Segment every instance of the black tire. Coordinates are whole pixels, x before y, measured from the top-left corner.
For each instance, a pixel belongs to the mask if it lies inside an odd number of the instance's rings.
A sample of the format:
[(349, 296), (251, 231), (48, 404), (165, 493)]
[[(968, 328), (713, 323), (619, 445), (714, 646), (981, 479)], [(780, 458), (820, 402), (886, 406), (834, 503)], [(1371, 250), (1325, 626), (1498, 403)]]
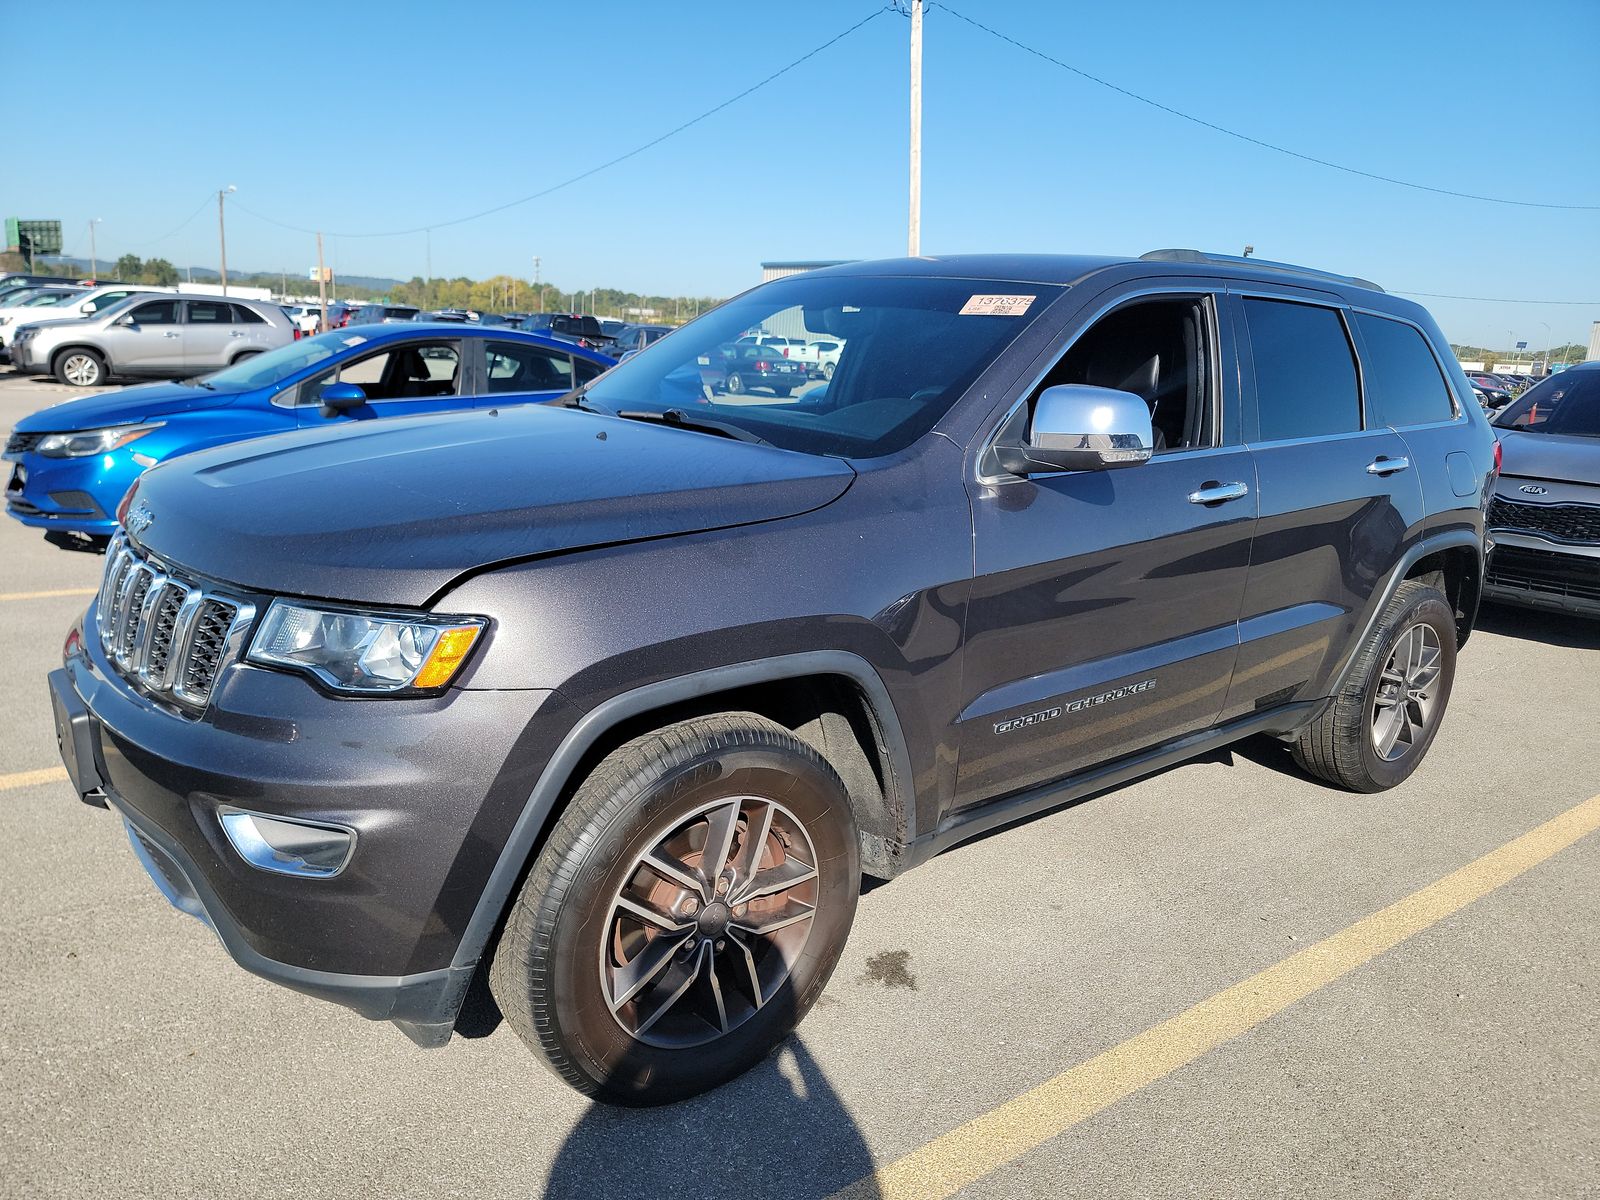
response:
[(835, 370), (835, 364), (831, 361), (824, 364), (822, 368), (822, 375), (825, 380), (831, 381)]
[[(788, 730), (756, 714), (736, 713), (688, 720), (629, 742), (608, 755), (582, 783), (553, 829), (513, 906), (490, 967), (490, 987), (509, 1025), (561, 1078), (586, 1095), (625, 1105), (654, 1105), (691, 1097), (735, 1077), (762, 1059), (787, 1036), (821, 993), (845, 944), (857, 901), (860, 879), (858, 834), (844, 784), (820, 755)], [(691, 955), (681, 941), (651, 985), (613, 1011), (607, 989), (645, 953), (617, 954), (625, 933), (640, 943), (655, 927), (631, 920), (614, 905), (642, 875), (671, 891), (673, 880), (643, 867), (642, 856), (677, 836), (691, 837), (700, 813), (725, 810), (724, 798), (736, 814), (725, 859), (735, 884), (688, 918), (688, 942), (704, 939)], [(749, 935), (703, 931), (729, 919), (748, 847), (751, 880), (763, 862), (792, 868), (798, 856), (787, 851), (809, 839), (816, 873), (805, 885), (813, 912), (795, 953), (769, 958), (776, 946), (757, 945), (756, 953), (774, 974), (766, 1000), (752, 1005), (748, 998), (760, 985), (734, 995), (738, 977), (717, 984), (714, 944), (724, 964), (744, 962), (713, 939), (754, 944)], [(672, 1021), (698, 1021), (696, 1006), (713, 993), (724, 1032), (709, 1023), (695, 1025), (706, 1041), (656, 1043)], [(692, 975), (688, 1006), (652, 1027), (638, 1021), (649, 1001)], [(761, 825), (765, 837), (749, 838), (746, 803), (796, 819), (801, 836), (784, 836), (775, 817)], [(695, 903), (687, 890), (683, 903), (647, 902), (676, 916)], [(709, 987), (702, 973), (702, 948), (713, 979)], [(748, 979), (758, 976), (755, 957), (750, 959)], [(710, 840), (711, 822), (706, 819), (702, 844)], [(740, 1023), (728, 1024), (735, 1004)], [(678, 854), (680, 867), (695, 859)]]
[(229, 366), (234, 366), (260, 355), (263, 352), (259, 350), (246, 350), (235, 356)]
[[(1445, 595), (1427, 582), (1409, 579), (1401, 584), (1357, 657), (1346, 685), (1325, 712), (1301, 733), (1293, 748), (1294, 759), (1304, 770), (1328, 782), (1355, 792), (1371, 793), (1392, 788), (1410, 776), (1422, 762), (1443, 720), (1453, 683), (1457, 651), (1454, 614)], [(1396, 744), (1387, 757), (1380, 749), (1375, 716), (1381, 689), (1395, 686), (1384, 677), (1398, 642), (1418, 625), (1428, 626), (1437, 642), (1438, 673), (1425, 692), (1431, 704), (1416, 736)]]
[(727, 377), (725, 383), (725, 390), (731, 394), (742, 394), (744, 390), (744, 384), (740, 375), (736, 372), (730, 372)]
[(109, 370), (104, 356), (94, 350), (84, 347), (67, 348), (57, 354), (52, 363), (52, 371), (56, 379), (63, 384), (76, 387), (90, 387), (104, 385), (109, 379)]

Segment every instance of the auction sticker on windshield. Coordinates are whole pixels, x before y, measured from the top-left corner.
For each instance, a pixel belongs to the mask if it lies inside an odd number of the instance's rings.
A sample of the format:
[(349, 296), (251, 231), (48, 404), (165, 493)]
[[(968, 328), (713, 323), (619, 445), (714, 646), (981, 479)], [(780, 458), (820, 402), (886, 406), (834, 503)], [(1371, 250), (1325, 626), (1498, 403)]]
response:
[(1036, 295), (1016, 295), (995, 294), (991, 295), (974, 295), (969, 298), (960, 310), (960, 315), (978, 315), (1019, 316), (1025, 314), (1032, 302), (1036, 299)]

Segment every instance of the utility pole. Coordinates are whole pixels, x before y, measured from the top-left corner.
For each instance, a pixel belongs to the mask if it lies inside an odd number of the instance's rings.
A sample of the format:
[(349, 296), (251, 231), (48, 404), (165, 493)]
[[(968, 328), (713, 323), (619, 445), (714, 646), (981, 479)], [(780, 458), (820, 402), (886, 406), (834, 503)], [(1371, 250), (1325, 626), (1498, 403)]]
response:
[(540, 256), (534, 256), (533, 260), (534, 272), (534, 285), (538, 293), (538, 310), (541, 314), (544, 310), (544, 292), (540, 276), (541, 262)]
[(317, 258), (320, 307), (319, 332), (326, 332), (328, 328), (328, 303), (327, 288), (328, 276), (324, 267), (323, 256), (323, 237), (320, 231), (316, 234), (317, 248)]
[(425, 234), (425, 306), (432, 309), (431, 265), (431, 229), (426, 229)]
[(90, 280), (96, 279), (97, 273), (96, 225), (101, 222), (102, 218), (93, 218), (88, 223), (91, 245), (91, 263)]
[(915, 257), (920, 255), (921, 197), (922, 45), (923, 0), (911, 0), (910, 71), (910, 130), (908, 256)]
[(223, 296), (227, 296), (227, 279), (224, 204), (226, 194), (233, 192), (237, 189), (231, 184), (225, 189), (219, 189), (218, 194), (219, 218), (220, 270), (220, 281)]

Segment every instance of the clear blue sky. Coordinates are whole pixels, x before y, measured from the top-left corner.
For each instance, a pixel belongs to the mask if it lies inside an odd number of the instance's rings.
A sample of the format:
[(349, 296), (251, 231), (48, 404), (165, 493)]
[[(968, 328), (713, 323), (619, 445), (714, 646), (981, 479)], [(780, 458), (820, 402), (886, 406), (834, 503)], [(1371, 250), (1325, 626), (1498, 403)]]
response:
[[(534, 192), (645, 142), (746, 87), (875, 10), (877, 0), (811, 0), (807, 3), (413, 4), (250, 5), (117, 0), (47, 16), (85, 67), (7, 97), (11, 141), (0, 185), (3, 214), (64, 220), (68, 252), (88, 253), (87, 219), (99, 216), (98, 251), (214, 266), (217, 254), (215, 202), (166, 238), (220, 186), (238, 185), (229, 205), (229, 260), (235, 269), (304, 271), (314, 263), (314, 240), (256, 218), (347, 233), (438, 223)], [(1019, 250), (1121, 253), (1184, 245), (1302, 262), (1374, 278), (1393, 290), (1600, 302), (1600, 213), (1515, 208), (1421, 193), (1331, 171), (1232, 140), (1116, 95), (999, 42), (933, 7), (925, 21), (924, 252)], [(1120, 85), (1253, 136), (1384, 175), (1513, 198), (1600, 205), (1600, 77), (1593, 56), (1600, 11), (1593, 0), (1192, 4), (952, 0), (965, 13)], [(552, 196), (431, 235), (434, 275), (529, 274), (536, 253), (548, 281), (669, 293), (729, 294), (754, 282), (761, 259), (882, 257), (905, 253), (907, 20), (889, 13), (762, 90), (668, 141)], [(1562, 307), (1426, 300), (1453, 340), (1506, 344), (1509, 331), (1533, 344), (1586, 339), (1600, 304)], [(331, 238), (328, 253), (341, 273), (410, 276), (425, 271), (425, 237)]]

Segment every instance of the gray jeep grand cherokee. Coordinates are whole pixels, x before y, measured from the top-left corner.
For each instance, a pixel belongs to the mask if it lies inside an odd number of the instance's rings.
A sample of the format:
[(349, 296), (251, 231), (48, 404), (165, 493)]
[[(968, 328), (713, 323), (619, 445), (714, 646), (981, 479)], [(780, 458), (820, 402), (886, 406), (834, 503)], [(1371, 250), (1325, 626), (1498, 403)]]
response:
[[(50, 678), (64, 760), (82, 797), (117, 811), (157, 888), (213, 929), (244, 968), (399, 1026), (422, 1046), (448, 1042), (470, 984), (481, 971), (509, 1024), (572, 1086), (615, 1102), (660, 1103), (716, 1086), (767, 1054), (816, 1001), (846, 941), (863, 873), (885, 879), (964, 839), (1256, 733), (1284, 739), (1303, 768), (1345, 789), (1388, 789), (1415, 771), (1437, 731), (1479, 599), (1495, 441), (1429, 314), (1360, 280), (1254, 260), (1163, 250), (1135, 259), (984, 255), (854, 264), (773, 282), (737, 297), (552, 407), (511, 408), (295, 433), (195, 454), (148, 472), (128, 499), (100, 589)], [(714, 391), (714, 350), (752, 328), (840, 344), (835, 374), (787, 396)]]

